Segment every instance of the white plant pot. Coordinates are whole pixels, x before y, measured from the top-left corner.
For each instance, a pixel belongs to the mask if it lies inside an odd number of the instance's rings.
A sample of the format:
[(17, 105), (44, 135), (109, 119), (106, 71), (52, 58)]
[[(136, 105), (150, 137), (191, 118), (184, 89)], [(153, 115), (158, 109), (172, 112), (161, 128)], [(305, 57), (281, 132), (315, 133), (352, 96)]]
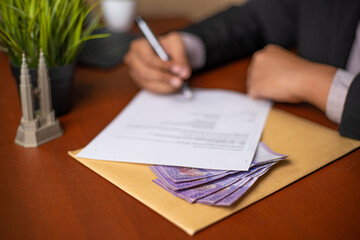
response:
[(109, 30), (115, 32), (125, 32), (131, 29), (133, 24), (136, 10), (136, 0), (102, 0), (102, 7), (104, 20)]

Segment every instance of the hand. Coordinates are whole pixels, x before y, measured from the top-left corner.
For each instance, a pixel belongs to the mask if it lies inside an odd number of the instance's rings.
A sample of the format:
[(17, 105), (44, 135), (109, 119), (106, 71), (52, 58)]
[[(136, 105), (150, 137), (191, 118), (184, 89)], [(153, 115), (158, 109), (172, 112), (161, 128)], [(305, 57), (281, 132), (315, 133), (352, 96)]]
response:
[(276, 45), (268, 45), (263, 49), (255, 53), (249, 66), (247, 78), (247, 90), (249, 95), (254, 98), (265, 98), (281, 102), (288, 102), (293, 103), (304, 102), (309, 102), (324, 111), (326, 110), (326, 103), (331, 84), (337, 68), (328, 65), (312, 62), (302, 58)]
[(168, 55), (170, 56), (171, 60), (167, 62), (162, 61), (153, 50), (148, 42), (144, 37), (133, 41), (128, 52), (125, 57), (125, 62), (128, 66), (130, 75), (139, 86), (153, 92), (163, 94), (172, 93), (178, 90), (182, 84), (182, 81), (189, 78), (191, 74), (191, 69), (187, 57), (184, 44), (181, 35), (175, 31), (159, 38), (160, 43)]

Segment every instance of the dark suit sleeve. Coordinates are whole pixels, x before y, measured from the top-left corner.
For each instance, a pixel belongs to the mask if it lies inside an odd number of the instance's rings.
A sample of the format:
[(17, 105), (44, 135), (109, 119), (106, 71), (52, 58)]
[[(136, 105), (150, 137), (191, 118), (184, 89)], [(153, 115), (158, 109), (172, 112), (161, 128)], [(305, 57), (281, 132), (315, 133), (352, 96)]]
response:
[(199, 23), (188, 27), (184, 31), (191, 33), (199, 37), (203, 42), (205, 46), (206, 58), (205, 68), (209, 68), (230, 62), (234, 60), (248, 56), (270, 43), (276, 44), (286, 48), (294, 46), (297, 32), (297, 15), (298, 1), (292, 0), (253, 0), (239, 7), (233, 7)]
[(339, 131), (341, 135), (352, 138), (360, 140), (360, 72), (352, 82), (348, 91), (341, 120), (339, 127)]

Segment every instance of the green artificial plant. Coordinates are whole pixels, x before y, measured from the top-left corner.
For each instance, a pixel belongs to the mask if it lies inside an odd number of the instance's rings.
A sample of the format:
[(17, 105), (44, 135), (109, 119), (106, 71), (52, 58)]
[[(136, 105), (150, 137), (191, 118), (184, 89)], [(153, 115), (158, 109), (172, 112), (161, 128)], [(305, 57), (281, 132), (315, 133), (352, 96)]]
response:
[(91, 34), (99, 25), (100, 16), (96, 15), (91, 12), (95, 5), (89, 6), (82, 0), (0, 0), (0, 44), (1, 50), (5, 51), (9, 57), (13, 65), (20, 66), (22, 53), (25, 52), (29, 66), (36, 68), (38, 62), (39, 50), (42, 49), (47, 61), (48, 67), (54, 67), (67, 65), (75, 61), (78, 54), (81, 48), (86, 41), (92, 39), (106, 37), (106, 34)]

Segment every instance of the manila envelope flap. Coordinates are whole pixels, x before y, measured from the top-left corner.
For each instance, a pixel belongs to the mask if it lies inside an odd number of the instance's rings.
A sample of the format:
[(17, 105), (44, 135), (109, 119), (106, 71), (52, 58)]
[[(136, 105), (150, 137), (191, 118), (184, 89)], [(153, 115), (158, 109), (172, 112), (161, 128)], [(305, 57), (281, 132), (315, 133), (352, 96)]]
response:
[(158, 213), (191, 235), (208, 226), (258, 201), (304, 176), (350, 152), (360, 146), (360, 141), (342, 137), (335, 131), (312, 122), (273, 108), (270, 113), (264, 130), (262, 139), (272, 150), (289, 156), (287, 160), (276, 165), (264, 176), (256, 184), (246, 195), (231, 207), (219, 207), (196, 204), (191, 204), (167, 192), (151, 181), (156, 178), (147, 165), (128, 163), (124, 163), (77, 158), (76, 155), (80, 150), (69, 152), (70, 155), (81, 163), (120, 188)]

